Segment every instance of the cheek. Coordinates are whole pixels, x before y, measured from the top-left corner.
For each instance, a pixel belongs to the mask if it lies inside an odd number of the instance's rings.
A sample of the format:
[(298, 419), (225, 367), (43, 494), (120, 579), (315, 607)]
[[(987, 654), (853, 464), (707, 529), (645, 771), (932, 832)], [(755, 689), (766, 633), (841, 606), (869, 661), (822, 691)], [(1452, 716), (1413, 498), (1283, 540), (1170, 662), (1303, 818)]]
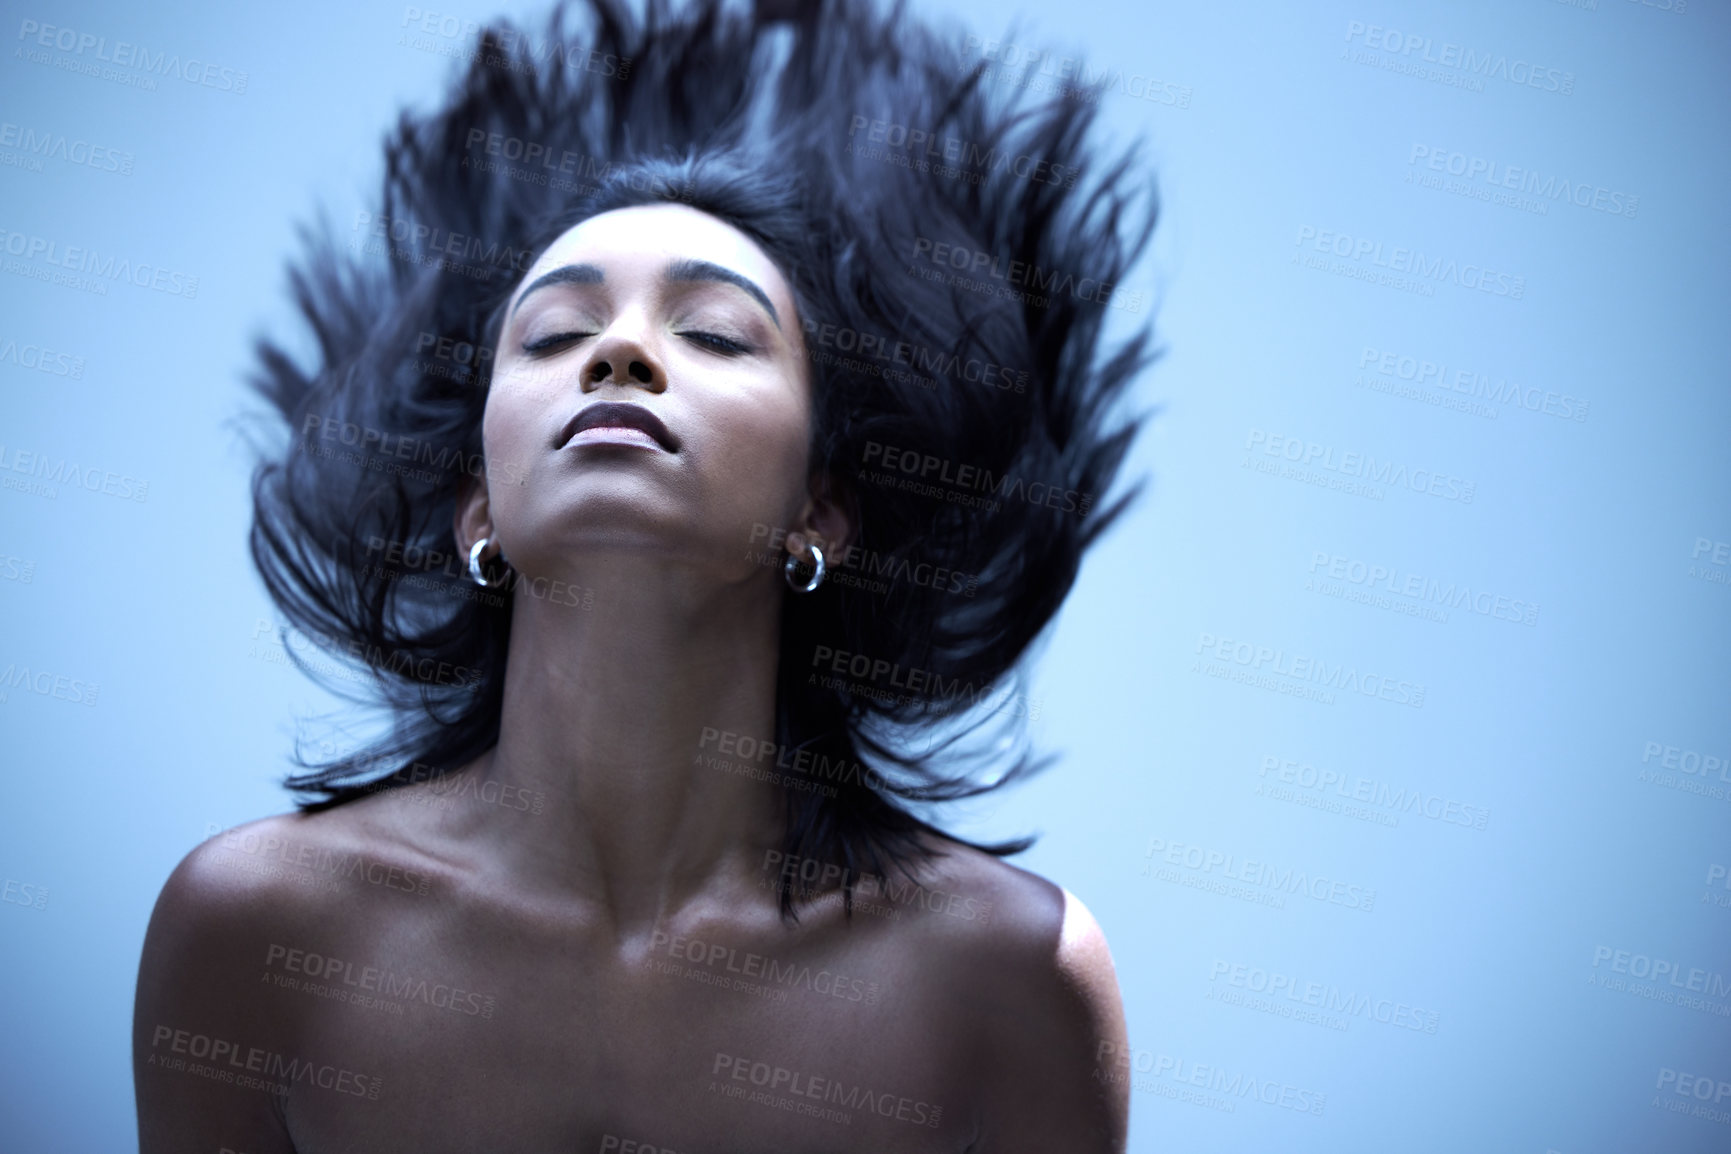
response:
[(518, 501), (535, 463), (536, 414), (533, 397), (513, 382), (496, 382), (487, 399), (482, 421), (482, 451), (486, 462), (490, 500), (495, 507), (510, 507)]
[(575, 391), (572, 368), (559, 360), (540, 363), (507, 354), (495, 367), (488, 400), (489, 410), (501, 404), (516, 412), (542, 409), (557, 402), (563, 396), (568, 397)]
[(721, 503), (754, 517), (786, 519), (796, 513), (805, 493), (809, 432), (802, 405), (797, 410), (781, 413), (738, 414), (716, 425), (716, 467), (710, 475), (720, 488), (713, 496)]

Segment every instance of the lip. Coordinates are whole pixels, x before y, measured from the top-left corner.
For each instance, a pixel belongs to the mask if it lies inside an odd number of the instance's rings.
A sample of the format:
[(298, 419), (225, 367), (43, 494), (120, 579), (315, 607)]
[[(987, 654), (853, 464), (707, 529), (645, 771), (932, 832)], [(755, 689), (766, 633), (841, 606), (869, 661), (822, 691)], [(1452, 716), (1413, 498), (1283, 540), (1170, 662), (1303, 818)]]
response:
[[(586, 406), (567, 421), (558, 434), (556, 448), (566, 448), (579, 433), (589, 429), (604, 428), (617, 428), (637, 430), (647, 434), (666, 452), (678, 452), (679, 441), (658, 417), (641, 405), (619, 402), (597, 402)], [(623, 440), (614, 443), (630, 443)]]

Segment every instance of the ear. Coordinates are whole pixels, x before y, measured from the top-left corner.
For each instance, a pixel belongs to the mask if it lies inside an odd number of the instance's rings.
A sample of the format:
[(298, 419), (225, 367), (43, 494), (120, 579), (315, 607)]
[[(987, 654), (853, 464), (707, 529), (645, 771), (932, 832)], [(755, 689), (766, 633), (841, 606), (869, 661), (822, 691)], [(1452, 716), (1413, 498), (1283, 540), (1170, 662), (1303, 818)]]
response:
[(856, 515), (848, 495), (826, 472), (813, 475), (808, 487), (808, 496), (787, 537), (787, 547), (790, 553), (799, 554), (804, 552), (807, 541), (815, 542), (831, 561), (847, 548), (854, 536)]
[[(453, 531), (459, 553), (466, 558), (474, 542), (493, 535), (490, 513), (489, 494), (486, 479), (469, 474), (459, 484), (453, 519)], [(490, 557), (502, 551), (495, 540), (485, 554)]]

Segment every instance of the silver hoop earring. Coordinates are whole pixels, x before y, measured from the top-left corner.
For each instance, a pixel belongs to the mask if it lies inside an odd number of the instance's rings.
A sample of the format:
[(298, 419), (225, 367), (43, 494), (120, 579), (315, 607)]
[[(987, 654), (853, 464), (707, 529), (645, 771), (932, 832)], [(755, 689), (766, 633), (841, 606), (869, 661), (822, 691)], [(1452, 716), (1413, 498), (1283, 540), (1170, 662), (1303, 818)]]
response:
[(820, 547), (814, 543), (809, 546), (814, 559), (815, 571), (813, 575), (803, 586), (796, 583), (795, 574), (797, 559), (790, 551), (784, 564), (784, 578), (790, 588), (797, 593), (808, 594), (820, 587), (826, 573), (826, 562)]
[(481, 567), (481, 554), (490, 543), (490, 537), (484, 537), (474, 543), (469, 551), (468, 570), (471, 580), (476, 584), (484, 588), (496, 588), (498, 583), (488, 581), (484, 572)]

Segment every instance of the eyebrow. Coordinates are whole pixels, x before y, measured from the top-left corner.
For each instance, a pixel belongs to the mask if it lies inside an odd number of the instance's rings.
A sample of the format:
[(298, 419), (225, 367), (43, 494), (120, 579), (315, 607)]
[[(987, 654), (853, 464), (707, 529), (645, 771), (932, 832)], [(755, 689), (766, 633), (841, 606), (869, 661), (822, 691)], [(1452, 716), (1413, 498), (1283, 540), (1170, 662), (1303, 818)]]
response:
[(710, 281), (731, 284), (744, 290), (758, 301), (769, 314), (778, 329), (781, 327), (777, 311), (762, 288), (746, 277), (726, 268), (707, 261), (692, 259), (684, 259), (672, 263), (664, 272), (664, 278), (671, 282), (695, 282)]
[[(743, 275), (711, 262), (694, 259), (682, 259), (672, 263), (663, 271), (663, 279), (673, 283), (716, 282), (733, 285), (744, 290), (762, 305), (778, 328), (781, 327), (777, 310), (761, 287)], [(513, 312), (532, 294), (542, 288), (559, 284), (604, 284), (604, 271), (594, 264), (572, 264), (556, 268), (536, 279), (519, 296)]]
[(542, 288), (558, 284), (599, 284), (604, 282), (604, 274), (601, 268), (592, 264), (572, 264), (556, 268), (536, 279), (521, 293), (513, 307), (513, 312), (523, 304), (530, 295)]

